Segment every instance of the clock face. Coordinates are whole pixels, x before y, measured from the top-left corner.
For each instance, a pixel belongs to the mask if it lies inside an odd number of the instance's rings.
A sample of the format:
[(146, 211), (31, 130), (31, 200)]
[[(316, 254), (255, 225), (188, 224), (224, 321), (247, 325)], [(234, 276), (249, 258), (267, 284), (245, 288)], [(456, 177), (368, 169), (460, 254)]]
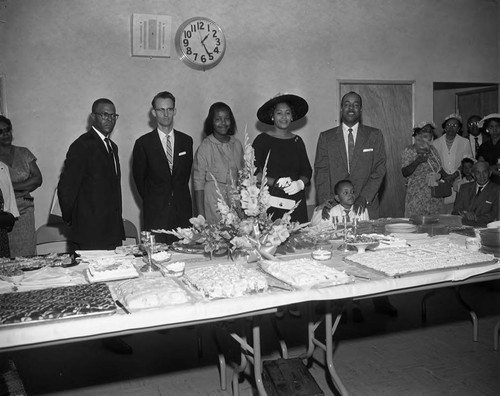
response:
[(224, 34), (221, 28), (214, 22), (207, 18), (199, 17), (195, 17), (184, 22), (177, 31), (175, 41), (176, 47), (182, 61), (191, 67), (200, 70), (204, 70), (209, 69), (215, 66), (222, 60), (226, 47), (226, 42)]

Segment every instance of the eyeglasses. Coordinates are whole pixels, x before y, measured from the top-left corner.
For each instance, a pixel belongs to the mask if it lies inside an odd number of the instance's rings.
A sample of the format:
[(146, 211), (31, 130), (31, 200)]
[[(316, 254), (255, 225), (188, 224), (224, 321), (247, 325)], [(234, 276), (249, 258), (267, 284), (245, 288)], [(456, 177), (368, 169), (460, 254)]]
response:
[(156, 108), (154, 109), (157, 113), (166, 115), (167, 114), (172, 114), (174, 112), (175, 108)]
[(474, 121), (476, 122), (469, 122), (468, 125), (471, 126), (477, 126), (479, 125), (479, 121)]
[(99, 116), (103, 119), (106, 120), (111, 120), (116, 121), (116, 120), (119, 116), (118, 114), (114, 113), (110, 114), (110, 113), (105, 112), (103, 113), (93, 113)]

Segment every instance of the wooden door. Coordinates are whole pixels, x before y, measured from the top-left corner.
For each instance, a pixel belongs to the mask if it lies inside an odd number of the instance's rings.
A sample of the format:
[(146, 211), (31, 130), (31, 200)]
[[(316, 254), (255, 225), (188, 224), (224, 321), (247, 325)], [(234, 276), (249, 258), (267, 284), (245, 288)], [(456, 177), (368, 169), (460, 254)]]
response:
[(463, 136), (468, 136), (466, 124), (468, 118), (472, 115), (478, 115), (482, 117), (492, 113), (499, 113), (498, 98), (498, 86), (494, 86), (485, 88), (460, 92), (456, 93), (457, 112), (462, 115), (464, 125), (463, 129), (464, 133)]
[(380, 197), (380, 217), (404, 217), (404, 207), (406, 190), (404, 177), (401, 172), (401, 154), (404, 148), (412, 142), (413, 103), (413, 86), (412, 82), (398, 83), (365, 83), (356, 83), (340, 82), (340, 98), (349, 91), (354, 91), (362, 97), (363, 107), (362, 118), (363, 124), (380, 129), (383, 133), (387, 158), (386, 168), (387, 173), (379, 193)]

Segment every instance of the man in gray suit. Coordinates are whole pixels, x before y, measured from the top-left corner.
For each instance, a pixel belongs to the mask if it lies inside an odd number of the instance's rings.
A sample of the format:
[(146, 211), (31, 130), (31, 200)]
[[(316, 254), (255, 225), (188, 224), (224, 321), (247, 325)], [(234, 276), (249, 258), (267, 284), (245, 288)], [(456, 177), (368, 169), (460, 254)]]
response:
[(348, 179), (353, 183), (355, 192), (355, 202), (354, 207), (355, 211), (367, 208), (371, 219), (379, 218), (379, 205), (378, 192), (386, 173), (386, 157), (383, 136), (380, 130), (361, 124), (362, 106), (362, 99), (356, 92), (350, 92), (343, 96), (341, 103), (341, 125), (321, 133), (318, 142), (315, 160), (315, 183), (318, 202), (321, 204), (332, 199), (335, 194), (334, 187), (338, 181)]
[[(362, 98), (356, 92), (349, 92), (342, 97), (341, 104), (341, 125), (321, 133), (318, 142), (314, 166), (315, 170), (315, 183), (318, 203), (325, 204), (324, 214), (334, 205), (334, 186), (338, 181), (348, 179), (353, 183), (355, 196), (354, 212), (368, 210), (370, 219), (375, 219), (379, 217), (379, 202), (378, 193), (386, 173), (386, 156), (383, 136), (381, 130), (361, 124), (362, 106)], [(390, 303), (387, 297), (380, 297), (373, 300), (377, 312), (397, 317), (397, 311)], [(358, 322), (363, 320), (361, 312), (357, 306), (353, 310), (353, 319)]]

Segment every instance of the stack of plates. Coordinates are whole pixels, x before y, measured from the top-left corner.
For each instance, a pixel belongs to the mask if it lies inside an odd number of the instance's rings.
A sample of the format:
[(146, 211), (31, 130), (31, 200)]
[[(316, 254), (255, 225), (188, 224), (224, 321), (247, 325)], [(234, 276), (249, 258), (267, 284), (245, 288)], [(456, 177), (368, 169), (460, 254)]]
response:
[(481, 229), (480, 232), (481, 242), (482, 246), (492, 248), (499, 248), (500, 246), (500, 228), (487, 228), (485, 229)]
[(386, 232), (391, 233), (412, 233), (417, 231), (417, 226), (413, 224), (405, 223), (395, 223), (391, 224), (387, 224), (385, 227)]

